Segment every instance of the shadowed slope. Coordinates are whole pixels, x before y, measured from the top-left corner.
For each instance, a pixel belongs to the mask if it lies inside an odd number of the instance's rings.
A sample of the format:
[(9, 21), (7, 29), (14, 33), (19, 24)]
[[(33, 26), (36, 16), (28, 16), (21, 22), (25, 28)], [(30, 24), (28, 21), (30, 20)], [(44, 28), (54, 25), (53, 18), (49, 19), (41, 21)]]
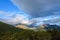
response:
[(24, 29), (17, 28), (11, 25), (1, 22), (0, 23), (0, 32), (12, 31), (22, 31)]

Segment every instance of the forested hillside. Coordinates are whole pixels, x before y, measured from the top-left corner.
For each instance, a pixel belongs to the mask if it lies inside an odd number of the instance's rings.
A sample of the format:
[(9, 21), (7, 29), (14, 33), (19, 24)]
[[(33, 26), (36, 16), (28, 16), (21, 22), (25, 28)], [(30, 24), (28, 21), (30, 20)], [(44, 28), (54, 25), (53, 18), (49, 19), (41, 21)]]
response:
[(41, 30), (40, 32), (40, 30), (38, 31), (29, 30), (17, 28), (11, 25), (5, 24), (7, 23), (0, 22), (0, 40), (60, 40), (60, 29), (56, 29), (50, 30), (50, 29), (46, 31)]

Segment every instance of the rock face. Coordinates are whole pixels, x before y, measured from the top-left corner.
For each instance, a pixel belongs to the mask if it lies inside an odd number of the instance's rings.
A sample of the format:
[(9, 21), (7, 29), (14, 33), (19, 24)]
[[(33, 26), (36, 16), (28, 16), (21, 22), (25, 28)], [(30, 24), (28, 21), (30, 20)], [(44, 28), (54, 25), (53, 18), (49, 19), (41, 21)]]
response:
[(46, 31), (45, 28), (46, 27), (48, 26), (44, 24), (40, 24), (42, 25), (38, 26), (37, 31)]
[(38, 26), (37, 30), (40, 31), (52, 30), (55, 29), (60, 29), (60, 26), (56, 25), (44, 24), (40, 24), (42, 25)]
[(60, 26), (56, 25), (44, 24), (39, 25), (41, 26), (35, 27), (30, 27), (24, 24), (19, 24), (15, 27), (23, 29), (35, 30), (40, 31), (38, 30), (42, 31), (40, 30), (44, 31), (54, 29), (60, 29)]
[(48, 26), (45, 24), (41, 24), (39, 27), (44, 29), (45, 28)]
[(37, 28), (33, 27), (28, 27), (27, 25), (23, 24), (19, 24), (15, 26), (18, 28), (25, 29), (34, 30)]
[(16, 26), (17, 28), (28, 29), (28, 27), (26, 25), (22, 24)]

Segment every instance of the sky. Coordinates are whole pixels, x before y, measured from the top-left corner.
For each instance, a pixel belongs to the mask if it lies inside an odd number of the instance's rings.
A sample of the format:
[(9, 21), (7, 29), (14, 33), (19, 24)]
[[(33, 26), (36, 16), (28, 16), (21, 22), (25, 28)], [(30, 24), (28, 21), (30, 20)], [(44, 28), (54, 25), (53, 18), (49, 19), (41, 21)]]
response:
[(0, 0), (0, 21), (10, 24), (13, 24), (11, 25), (21, 23), (23, 24), (31, 25), (35, 24), (33, 25), (47, 24), (53, 24), (60, 25), (60, 0)]

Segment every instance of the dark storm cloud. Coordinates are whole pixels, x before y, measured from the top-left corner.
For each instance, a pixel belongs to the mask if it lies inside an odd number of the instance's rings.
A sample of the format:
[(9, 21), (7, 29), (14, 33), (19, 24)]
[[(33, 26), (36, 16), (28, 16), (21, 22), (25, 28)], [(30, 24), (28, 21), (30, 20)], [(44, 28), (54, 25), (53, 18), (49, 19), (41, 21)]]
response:
[(18, 8), (28, 14), (33, 17), (43, 17), (53, 15), (55, 14), (52, 12), (60, 11), (60, 0), (11, 0)]

